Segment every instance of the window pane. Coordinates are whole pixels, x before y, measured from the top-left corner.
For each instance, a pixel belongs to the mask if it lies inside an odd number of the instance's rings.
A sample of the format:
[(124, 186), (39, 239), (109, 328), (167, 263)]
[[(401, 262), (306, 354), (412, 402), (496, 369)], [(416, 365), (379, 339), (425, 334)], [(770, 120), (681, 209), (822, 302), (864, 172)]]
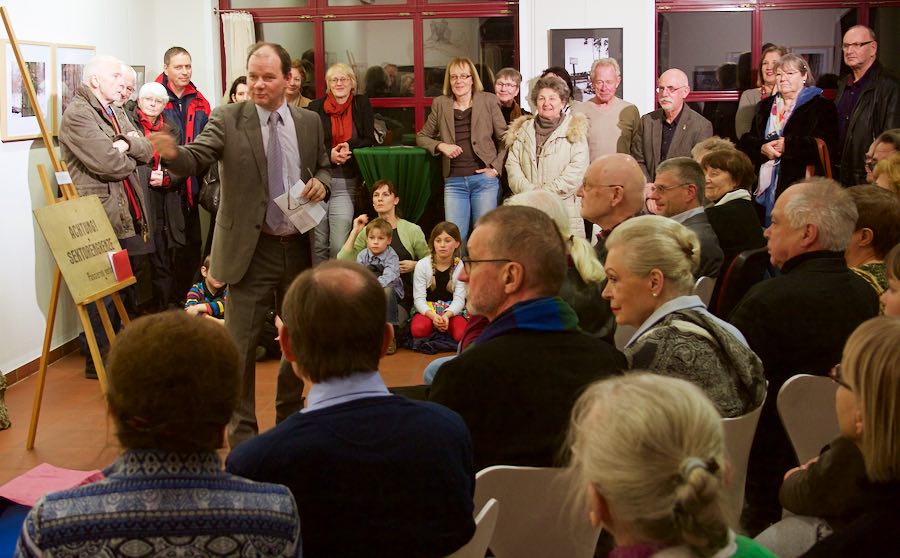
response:
[(307, 22), (261, 23), (255, 22), (257, 40), (277, 43), (282, 45), (290, 54), (292, 59), (303, 58), (306, 76), (302, 86), (302, 95), (311, 99), (315, 98), (315, 87), (316, 73), (314, 67), (314, 30), (313, 23)]
[(427, 0), (431, 3), (459, 3), (464, 2), (468, 3), (477, 2), (486, 2), (497, 1), (495, 0)]
[(751, 41), (751, 14), (747, 12), (685, 12), (658, 14), (658, 63), (657, 76), (668, 68), (678, 68), (686, 73), (692, 91), (737, 90), (737, 64), (742, 53), (748, 52)]
[(230, 8), (235, 9), (247, 9), (272, 8), (295, 7), (307, 7), (309, 4), (308, 0), (231, 0)]
[(372, 98), (401, 96), (401, 85), (408, 87), (413, 71), (413, 46), (412, 19), (394, 20), (336, 21), (324, 22), (325, 54), (327, 66), (339, 62), (347, 63), (357, 72), (357, 90)]
[(514, 18), (510, 16), (486, 18), (450, 18), (424, 19), (423, 24), (425, 75), (425, 95), (430, 97), (441, 96), (446, 63), (454, 57), (468, 57), (475, 63), (486, 91), (493, 92), (493, 77), (495, 72), (503, 67), (515, 65), (514, 54)]
[(763, 10), (762, 15), (762, 29), (763, 41), (785, 46), (791, 51), (806, 58), (816, 82), (821, 81), (833, 88), (836, 76), (841, 74), (842, 56), (840, 44), (844, 32), (856, 23), (856, 9), (833, 9), (775, 10)]
[(328, 6), (349, 6), (372, 5), (406, 4), (408, 0), (328, 0)]
[(875, 30), (878, 41), (878, 60), (886, 67), (890, 69), (896, 74), (900, 73), (900, 33), (897, 32), (900, 27), (900, 7), (876, 7), (870, 9), (870, 18), (871, 26)]
[(376, 107), (374, 110), (377, 117), (381, 117), (386, 124), (387, 132), (383, 145), (415, 145), (415, 112), (412, 107), (406, 108), (398, 108)]
[(692, 102), (688, 105), (703, 116), (712, 123), (714, 135), (731, 140), (736, 143), (739, 138), (737, 138), (735, 128), (735, 117), (738, 106), (738, 101), (708, 101), (704, 102)]

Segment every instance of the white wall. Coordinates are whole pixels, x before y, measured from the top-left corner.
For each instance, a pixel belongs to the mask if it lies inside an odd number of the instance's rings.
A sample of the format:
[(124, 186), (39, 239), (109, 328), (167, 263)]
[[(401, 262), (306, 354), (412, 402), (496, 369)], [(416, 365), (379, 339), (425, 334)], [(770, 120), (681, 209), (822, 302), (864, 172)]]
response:
[[(654, 24), (655, 10), (653, 0), (630, 0), (626, 2), (605, 0), (520, 0), (519, 32), (520, 36), (520, 69), (525, 81), (532, 78), (549, 65), (548, 56), (548, 30), (553, 29), (582, 29), (616, 27), (623, 27), (623, 95), (626, 100), (635, 104), (642, 114), (654, 108), (653, 88), (655, 83), (654, 68)], [(527, 99), (529, 93), (523, 90), (522, 98)]]
[[(111, 54), (130, 64), (146, 66), (148, 79), (153, 79), (161, 71), (163, 51), (176, 43), (193, 54), (195, 84), (216, 104), (221, 92), (218, 25), (212, 11), (215, 0), (157, 0), (150, 2), (99, 0), (43, 0), (4, 0), (17, 39), (57, 43), (95, 45), (98, 53)], [(54, 267), (52, 257), (32, 215), (32, 209), (46, 205), (36, 169), (38, 162), (50, 168), (49, 157), (41, 141), (28, 140), (0, 144), (0, 165), (4, 183), (0, 190), (0, 258), (4, 268), (0, 278), (0, 371), (8, 372), (39, 357), (48, 308)], [(64, 289), (59, 306), (52, 344), (54, 348), (74, 338), (81, 329), (71, 298)], [(5, 31), (0, 30), (0, 38), (6, 39)]]

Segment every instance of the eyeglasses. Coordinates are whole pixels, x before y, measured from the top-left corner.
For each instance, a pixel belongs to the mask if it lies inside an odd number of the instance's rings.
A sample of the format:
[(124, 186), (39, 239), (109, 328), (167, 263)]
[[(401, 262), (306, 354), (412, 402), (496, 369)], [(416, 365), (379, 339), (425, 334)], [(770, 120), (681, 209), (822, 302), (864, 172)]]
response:
[(351, 79), (347, 77), (334, 77), (329, 80), (331, 84), (342, 84), (351, 82)]
[[(307, 197), (304, 201), (300, 201), (300, 198), (296, 199), (297, 204), (292, 206), (293, 197), (288, 189), (287, 196), (287, 207), (288, 211), (292, 211), (297, 209), (311, 202)], [(307, 171), (310, 175), (310, 177), (315, 177), (311, 170), (307, 167)]]
[(830, 370), (829, 375), (830, 379), (832, 380), (840, 386), (850, 391), (853, 391), (852, 387), (844, 381), (842, 376), (841, 365), (837, 364)]
[(451, 82), (463, 81), (467, 80), (472, 77), (471, 74), (450, 74), (449, 78)]
[(471, 272), (472, 264), (479, 263), (509, 263), (515, 261), (510, 259), (472, 259), (468, 257), (462, 257), (461, 259), (463, 263), (464, 269), (467, 274)]
[(652, 184), (650, 185), (649, 189), (651, 192), (664, 193), (679, 188), (691, 185), (695, 183), (689, 182), (671, 186)]
[(592, 189), (600, 187), (607, 187), (614, 188), (618, 187), (624, 189), (624, 185), (616, 184), (596, 184), (590, 185), (583, 181), (582, 185), (582, 189), (584, 192), (588, 192)]
[[(495, 89), (499, 90), (504, 89), (514, 89), (518, 88), (518, 85), (514, 83), (508, 82), (496, 82), (495, 85)], [(451, 78), (452, 80), (452, 75)]]
[(874, 42), (873, 40), (863, 42), (847, 43), (842, 43), (841, 47), (843, 51), (848, 51), (852, 49), (855, 50)]
[(658, 86), (655, 90), (657, 94), (661, 94), (666, 93), (670, 94), (682, 88), (687, 86)]
[(866, 156), (864, 165), (866, 169), (866, 170), (870, 171), (874, 170), (874, 168), (878, 162), (874, 157)]

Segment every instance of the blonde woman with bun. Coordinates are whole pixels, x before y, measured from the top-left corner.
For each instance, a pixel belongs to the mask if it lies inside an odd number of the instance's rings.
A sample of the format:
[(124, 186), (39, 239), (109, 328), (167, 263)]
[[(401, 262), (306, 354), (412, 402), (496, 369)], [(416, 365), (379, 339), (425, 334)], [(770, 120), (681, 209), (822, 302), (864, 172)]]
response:
[(718, 411), (698, 387), (684, 380), (647, 373), (634, 373), (592, 384), (575, 404), (569, 435), (572, 467), (589, 492), (589, 519), (594, 526), (601, 526), (613, 535), (616, 545), (609, 557), (650, 558), (714, 557), (719, 558), (767, 558), (775, 555), (731, 530), (725, 502), (726, 465), (722, 425)]
[(663, 375), (683, 378), (697, 384), (712, 399), (723, 417), (742, 416), (762, 403), (766, 387), (761, 360), (750, 349), (743, 335), (732, 325), (712, 315), (698, 297), (692, 294), (695, 273), (700, 261), (700, 245), (696, 234), (676, 221), (660, 216), (646, 215), (629, 219), (615, 228), (606, 241), (608, 253), (605, 263), (607, 282), (602, 294), (609, 302), (617, 324), (635, 327), (636, 331), (623, 349), (631, 369), (649, 369)]

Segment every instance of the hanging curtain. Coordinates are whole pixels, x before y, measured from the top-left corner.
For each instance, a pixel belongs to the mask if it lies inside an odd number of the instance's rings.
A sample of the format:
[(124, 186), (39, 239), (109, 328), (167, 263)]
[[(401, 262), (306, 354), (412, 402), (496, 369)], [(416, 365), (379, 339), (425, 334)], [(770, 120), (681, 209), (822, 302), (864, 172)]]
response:
[(223, 87), (227, 93), (233, 81), (238, 77), (246, 74), (246, 60), (249, 49), (256, 41), (256, 37), (253, 19), (251, 13), (241, 12), (227, 12), (221, 14), (225, 55), (225, 65), (226, 75), (223, 81)]

